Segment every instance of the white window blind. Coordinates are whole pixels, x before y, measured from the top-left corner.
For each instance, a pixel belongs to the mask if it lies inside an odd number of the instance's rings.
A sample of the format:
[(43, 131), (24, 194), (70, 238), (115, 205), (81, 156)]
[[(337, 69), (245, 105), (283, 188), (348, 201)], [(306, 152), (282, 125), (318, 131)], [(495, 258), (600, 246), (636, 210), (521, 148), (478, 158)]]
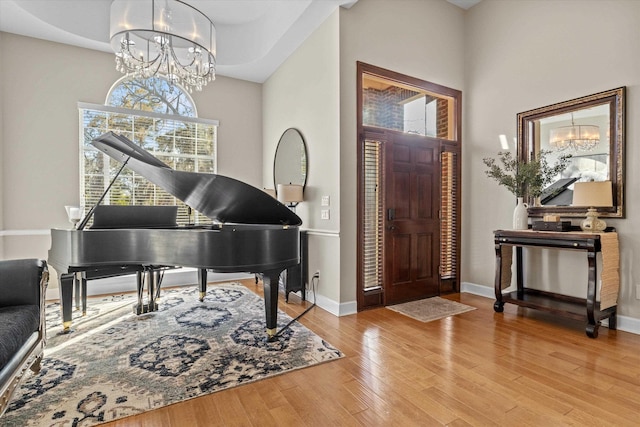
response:
[[(217, 167), (217, 121), (172, 115), (91, 104), (79, 103), (80, 127), (80, 181), (81, 201), (86, 213), (100, 198), (119, 169), (121, 164), (103, 154), (90, 144), (93, 139), (106, 132), (111, 131), (127, 137), (175, 170), (193, 172), (216, 173)], [(178, 224), (211, 222), (206, 216), (194, 211), (189, 215), (190, 209), (183, 203), (134, 172), (125, 167), (105, 198), (102, 203), (113, 205), (178, 205)]]
[(458, 260), (457, 259), (458, 248), (456, 243), (458, 239), (457, 219), (458, 203), (457, 197), (458, 191), (458, 187), (457, 179), (458, 175), (457, 166), (456, 153), (450, 152), (443, 152), (441, 156), (441, 226), (440, 273), (442, 279), (455, 279), (457, 275)]
[(382, 160), (381, 156), (382, 142), (365, 139), (363, 148), (364, 188), (364, 222), (363, 227), (364, 235), (363, 266), (364, 290), (369, 290), (381, 287), (383, 283), (382, 271), (383, 255), (383, 200), (380, 192), (382, 175), (381, 170)]

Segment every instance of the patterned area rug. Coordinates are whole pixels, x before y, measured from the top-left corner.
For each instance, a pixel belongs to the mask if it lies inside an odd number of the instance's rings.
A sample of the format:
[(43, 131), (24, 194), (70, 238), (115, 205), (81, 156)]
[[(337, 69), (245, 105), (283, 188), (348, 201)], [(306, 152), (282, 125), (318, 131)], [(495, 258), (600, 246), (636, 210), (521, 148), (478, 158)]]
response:
[[(199, 302), (196, 286), (163, 291), (159, 311), (138, 316), (132, 314), (133, 296), (115, 297), (91, 302), (86, 318), (74, 320), (72, 334), (60, 335), (60, 307), (56, 304), (47, 307), (48, 344), (40, 373), (25, 380), (14, 396), (7, 412), (0, 421), (1, 426), (90, 426), (150, 410), (181, 401), (342, 357), (342, 353), (297, 322), (283, 332), (275, 342), (266, 342), (264, 301), (240, 284), (210, 285), (204, 302)], [(292, 319), (284, 313), (278, 312), (279, 329)]]
[(425, 299), (418, 300), (396, 305), (388, 306), (386, 308), (397, 312), (423, 322), (428, 322), (459, 314), (473, 310), (476, 308), (464, 304), (438, 297), (434, 297)]

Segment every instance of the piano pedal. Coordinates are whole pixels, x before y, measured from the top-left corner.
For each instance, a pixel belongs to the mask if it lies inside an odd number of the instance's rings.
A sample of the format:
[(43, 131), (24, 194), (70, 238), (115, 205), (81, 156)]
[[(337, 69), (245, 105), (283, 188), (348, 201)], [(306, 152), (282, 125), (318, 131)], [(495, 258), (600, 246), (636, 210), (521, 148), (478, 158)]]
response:
[(158, 310), (158, 304), (156, 303), (147, 303), (145, 304), (134, 304), (133, 307), (133, 313), (137, 315), (145, 314), (146, 313), (153, 312)]

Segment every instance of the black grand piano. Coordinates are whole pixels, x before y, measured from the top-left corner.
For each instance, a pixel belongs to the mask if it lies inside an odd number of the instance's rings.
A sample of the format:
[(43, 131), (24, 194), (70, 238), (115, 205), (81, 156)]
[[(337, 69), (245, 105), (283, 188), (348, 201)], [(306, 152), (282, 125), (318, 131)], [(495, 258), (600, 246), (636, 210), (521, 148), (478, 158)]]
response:
[[(92, 144), (98, 149), (149, 180), (185, 203), (213, 220), (213, 225), (179, 227), (149, 216), (154, 207), (127, 206), (115, 208), (110, 214), (96, 205), (74, 230), (52, 229), (48, 262), (58, 273), (60, 285), (63, 326), (65, 333), (70, 330), (72, 318), (72, 298), (74, 286), (81, 282), (86, 286), (86, 280), (137, 273), (139, 298), (142, 275), (149, 272), (150, 288), (161, 269), (174, 266), (198, 268), (200, 299), (206, 294), (206, 271), (260, 273), (263, 277), (267, 335), (271, 339), (276, 334), (279, 275), (285, 268), (297, 265), (300, 259), (299, 248), (301, 219), (287, 207), (263, 191), (240, 181), (222, 175), (177, 171), (171, 168), (125, 137), (109, 132), (95, 139)], [(94, 227), (83, 229), (96, 208), (104, 218)], [(138, 308), (138, 313), (157, 309), (154, 299), (147, 304)], [(110, 220), (104, 221), (105, 212)]]

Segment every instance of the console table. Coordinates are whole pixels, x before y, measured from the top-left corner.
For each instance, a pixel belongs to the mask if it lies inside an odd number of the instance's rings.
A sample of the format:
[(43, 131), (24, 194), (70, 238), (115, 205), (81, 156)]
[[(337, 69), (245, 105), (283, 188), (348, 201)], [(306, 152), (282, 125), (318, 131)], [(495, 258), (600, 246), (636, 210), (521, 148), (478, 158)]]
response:
[[(497, 312), (503, 312), (505, 301), (520, 306), (542, 310), (566, 317), (587, 321), (586, 333), (589, 338), (597, 338), (600, 320), (609, 318), (609, 329), (616, 329), (616, 313), (619, 284), (619, 265), (618, 236), (613, 227), (602, 233), (582, 232), (577, 226), (568, 232), (554, 232), (523, 230), (498, 230), (494, 232), (496, 257), (495, 288), (496, 301), (493, 308)], [(588, 272), (586, 300), (565, 295), (528, 288), (524, 284), (523, 273), (522, 247), (534, 247), (586, 251)], [(516, 247), (516, 278), (517, 290), (503, 294), (502, 290), (511, 285), (512, 247)], [(597, 252), (602, 252), (603, 261), (602, 265), (600, 301), (596, 301), (597, 266), (596, 257)]]

